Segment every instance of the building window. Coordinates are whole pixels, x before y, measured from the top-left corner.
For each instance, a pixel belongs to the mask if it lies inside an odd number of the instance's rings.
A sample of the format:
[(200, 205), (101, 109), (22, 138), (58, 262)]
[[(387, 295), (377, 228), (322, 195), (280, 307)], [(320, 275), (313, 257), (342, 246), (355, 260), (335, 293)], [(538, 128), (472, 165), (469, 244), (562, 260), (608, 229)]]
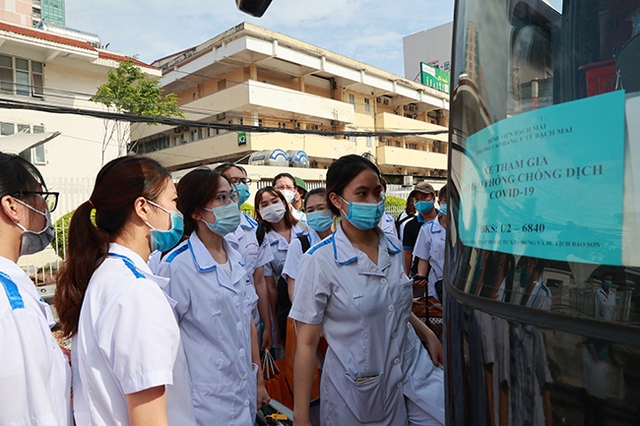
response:
[[(38, 125), (19, 124), (3, 122), (0, 125), (0, 135), (7, 136), (20, 132), (29, 133), (44, 133), (44, 126)], [(44, 143), (34, 148), (28, 149), (20, 153), (22, 157), (35, 164), (46, 164)]]
[(4, 55), (0, 55), (0, 92), (24, 96), (43, 97), (43, 63)]
[(364, 98), (364, 107), (365, 113), (370, 113), (371, 108), (370, 107), (370, 99), (368, 98)]
[(406, 146), (409, 149), (417, 150), (417, 144), (415, 143), (407, 143)]
[(349, 94), (348, 97), (349, 103), (353, 105), (355, 108), (355, 95), (353, 94)]
[(366, 138), (366, 147), (372, 147), (372, 137), (368, 136)]

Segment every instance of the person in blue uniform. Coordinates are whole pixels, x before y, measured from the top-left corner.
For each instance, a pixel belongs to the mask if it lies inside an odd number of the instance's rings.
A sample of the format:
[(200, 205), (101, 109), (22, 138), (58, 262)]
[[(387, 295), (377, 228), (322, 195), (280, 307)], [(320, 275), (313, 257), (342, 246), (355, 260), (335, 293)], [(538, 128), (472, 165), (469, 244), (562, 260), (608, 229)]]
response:
[[(297, 346), (294, 364), (294, 419), (296, 426), (309, 426), (309, 404), (317, 345), (322, 333), (329, 345), (324, 364), (320, 388), (321, 400), (321, 422), (323, 426), (354, 424), (395, 426), (416, 425), (440, 425), (444, 423), (444, 394), (443, 371), (435, 365), (442, 362), (442, 347), (433, 333), (411, 313), (413, 281), (405, 274), (402, 246), (396, 238), (383, 232), (377, 225), (384, 210), (384, 195), (377, 167), (367, 159), (353, 154), (336, 160), (327, 171), (327, 201), (332, 211), (343, 218), (335, 233), (310, 249), (301, 259), (296, 280), (291, 318), (297, 322)], [(421, 340), (427, 344), (429, 354), (423, 346)]]
[(0, 386), (0, 425), (46, 425), (67, 426), (72, 424), (70, 397), (70, 387), (71, 375), (68, 363), (50, 331), (55, 323), (50, 308), (41, 298), (33, 282), (17, 264), (19, 256), (40, 252), (48, 246), (54, 234), (49, 212), (55, 209), (58, 193), (48, 192), (41, 174), (31, 163), (17, 155), (0, 153)]
[(58, 278), (55, 301), (64, 335), (72, 337), (72, 356), (75, 421), (77, 425), (185, 426), (195, 424), (190, 396), (187, 368), (181, 344), (180, 333), (172, 308), (172, 303), (162, 290), (168, 280), (153, 274), (146, 263), (153, 250), (167, 251), (180, 240), (182, 233), (182, 216), (176, 209), (176, 188), (168, 171), (156, 161), (142, 156), (126, 156), (108, 162), (99, 172), (90, 199), (76, 208), (70, 223), (68, 251), (63, 270)]
[(235, 194), (228, 180), (218, 172), (205, 168), (199, 168), (182, 177), (177, 186), (178, 195), (177, 206), (185, 218), (185, 233), (188, 237), (162, 259), (158, 267), (158, 274), (171, 279), (164, 290), (176, 303), (174, 309), (177, 315), (192, 387), (192, 397), (197, 425), (254, 425), (257, 407), (269, 401), (259, 366), (259, 350), (256, 330), (251, 313), (259, 299), (248, 274), (244, 268), (242, 256), (231, 246), (224, 236), (235, 231), (240, 223), (241, 214), (235, 199)]

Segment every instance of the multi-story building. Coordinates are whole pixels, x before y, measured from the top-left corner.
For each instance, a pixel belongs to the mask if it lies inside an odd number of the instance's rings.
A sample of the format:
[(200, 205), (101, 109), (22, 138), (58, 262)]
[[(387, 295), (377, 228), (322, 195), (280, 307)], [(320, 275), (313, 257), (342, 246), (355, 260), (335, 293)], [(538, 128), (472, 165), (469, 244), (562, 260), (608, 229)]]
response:
[[(168, 56), (152, 63), (162, 70), (164, 90), (177, 94), (187, 119), (213, 123), (240, 124), (275, 128), (312, 130), (316, 134), (295, 134), (259, 132), (232, 132), (203, 127), (169, 126), (156, 126), (144, 128), (138, 137), (133, 136), (132, 150), (155, 157), (173, 170), (224, 161), (258, 164), (264, 160), (264, 156), (277, 150), (306, 153), (311, 168), (325, 169), (337, 158), (346, 154), (365, 154), (373, 158), (391, 183), (411, 183), (404, 176), (445, 178), (447, 165), (448, 96), (431, 88), (290, 37), (247, 23), (243, 23), (197, 46)], [(323, 131), (360, 131), (381, 132), (440, 131), (438, 135), (384, 136), (356, 137), (323, 135)]]
[(420, 67), (421, 61), (447, 72), (451, 72), (451, 60), (453, 29), (453, 21), (430, 29), (425, 30), (403, 37), (404, 66), (405, 78), (416, 81), (420, 81)]
[(34, 7), (39, 3), (41, 3), (41, 10), (42, 20), (64, 26), (66, 25), (65, 6), (65, 0), (32, 0)]
[(65, 0), (3, 0), (0, 4), (0, 21), (13, 24), (29, 27), (37, 27), (40, 22), (44, 20), (49, 23), (65, 26), (66, 19), (65, 10)]
[[(107, 81), (107, 73), (127, 57), (99, 49), (83, 39), (85, 33), (78, 33), (78, 38), (67, 37), (51, 32), (0, 22), (0, 99), (12, 102), (27, 102), (31, 105), (53, 107), (71, 107), (80, 109), (105, 110), (103, 106), (89, 100), (96, 92), (98, 87)], [(94, 179), (102, 164), (119, 155), (118, 143), (110, 136), (109, 123), (101, 119), (72, 114), (60, 114), (24, 109), (0, 109), (0, 152), (3, 148), (3, 137), (22, 132), (33, 133), (60, 132), (59, 136), (50, 141), (21, 153), (35, 163), (51, 189), (62, 192), (59, 207), (54, 213), (55, 217), (73, 209), (89, 195)], [(148, 75), (160, 76), (159, 69), (137, 62)], [(88, 39), (99, 47), (99, 42), (95, 43), (96, 35)]]

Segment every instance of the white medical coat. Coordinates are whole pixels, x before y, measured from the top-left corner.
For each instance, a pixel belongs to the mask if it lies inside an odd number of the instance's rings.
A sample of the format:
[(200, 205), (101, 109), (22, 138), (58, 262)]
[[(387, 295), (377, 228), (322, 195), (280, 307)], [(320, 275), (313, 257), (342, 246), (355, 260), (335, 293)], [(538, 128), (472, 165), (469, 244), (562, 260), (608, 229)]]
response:
[(438, 219), (441, 213), (433, 220), (425, 223), (424, 223), (420, 229), (413, 251), (413, 256), (428, 261), (431, 266), (428, 277), (428, 296), (433, 296), (440, 301), (435, 289), (435, 283), (443, 278), (444, 261), (446, 238), (446, 229), (442, 227)]
[(379, 223), (380, 228), (386, 233), (395, 236), (393, 237), (398, 237), (394, 218), (389, 213), (385, 211), (382, 216)]
[(170, 426), (195, 425), (186, 365), (180, 342), (180, 332), (169, 300), (161, 289), (169, 281), (153, 275), (147, 265), (139, 255), (126, 247), (113, 243), (109, 247), (109, 255), (95, 271), (87, 287), (80, 314), (78, 331), (72, 340), (72, 356), (74, 395), (74, 416), (78, 426), (91, 425), (130, 425), (125, 395), (158, 386), (166, 385), (167, 413)]
[(253, 425), (255, 420), (257, 392), (256, 381), (257, 366), (251, 362), (251, 312), (257, 301), (257, 296), (242, 264), (242, 257), (224, 239), (223, 244), (228, 256), (228, 262), (231, 272), (230, 278), (216, 262), (195, 232), (162, 259), (157, 274), (171, 278), (165, 290), (177, 303), (175, 307), (178, 318), (193, 389), (192, 397), (198, 425)]
[(616, 295), (611, 289), (608, 293), (601, 287), (596, 290), (594, 294), (595, 316), (596, 319), (606, 321), (615, 321), (616, 307)]
[(322, 405), (321, 420), (322, 425), (352, 425), (365, 423), (369, 425), (404, 426), (408, 424), (405, 398), (409, 399), (440, 421), (444, 423), (444, 395), (443, 372), (434, 365), (408, 321), (411, 310), (413, 282), (404, 273), (404, 262), (400, 241), (376, 228), (379, 235), (378, 261), (376, 266), (364, 253), (353, 246), (339, 226), (337, 231), (303, 255), (299, 265), (293, 306), (290, 315), (294, 320), (309, 324), (322, 324), (322, 331), (329, 345), (324, 365), (321, 386)]
[[(242, 214), (241, 219), (241, 223), (235, 231), (226, 235), (225, 238), (229, 243), (233, 249), (240, 253), (242, 257), (242, 261), (251, 281), (255, 289), (255, 283), (253, 280), (253, 275), (256, 269), (263, 266), (273, 260), (273, 254), (267, 243), (266, 239), (260, 247), (258, 243), (256, 235), (256, 230), (258, 226), (258, 222), (250, 218), (246, 214)], [(260, 317), (256, 304), (252, 313), (253, 320), (256, 325), (260, 323)]]
[(70, 387), (71, 375), (67, 359), (60, 349), (50, 330), (54, 323), (49, 306), (41, 299), (35, 286), (23, 270), (10, 260), (0, 257), (0, 425), (32, 425), (37, 426), (62, 425), (66, 426), (71, 425)]
[[(285, 262), (282, 270), (282, 274), (285, 278), (289, 277), (295, 280), (297, 275), (297, 270), (300, 259), (303, 253), (302, 246), (300, 239), (297, 237), (291, 241), (287, 253)], [(315, 230), (311, 229), (306, 234), (309, 240), (310, 248), (322, 240)]]
[[(284, 237), (275, 231), (272, 230), (266, 233), (265, 238), (272, 252), (273, 260), (267, 263), (264, 268), (265, 272), (265, 276), (273, 276), (277, 284), (282, 272), (290, 244)], [(292, 242), (296, 239), (298, 235), (302, 235), (305, 231), (300, 225), (296, 224), (290, 229), (290, 241)]]

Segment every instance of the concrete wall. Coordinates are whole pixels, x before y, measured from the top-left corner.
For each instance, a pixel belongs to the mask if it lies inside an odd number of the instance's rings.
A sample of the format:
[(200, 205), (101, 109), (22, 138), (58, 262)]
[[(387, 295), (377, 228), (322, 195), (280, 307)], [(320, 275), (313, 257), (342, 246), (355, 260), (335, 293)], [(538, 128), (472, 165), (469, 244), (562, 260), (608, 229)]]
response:
[(453, 34), (453, 22), (445, 24), (410, 35), (403, 38), (404, 66), (405, 78), (420, 82), (420, 62), (432, 63), (437, 61), (440, 68), (443, 69), (445, 62), (451, 63), (452, 38)]

